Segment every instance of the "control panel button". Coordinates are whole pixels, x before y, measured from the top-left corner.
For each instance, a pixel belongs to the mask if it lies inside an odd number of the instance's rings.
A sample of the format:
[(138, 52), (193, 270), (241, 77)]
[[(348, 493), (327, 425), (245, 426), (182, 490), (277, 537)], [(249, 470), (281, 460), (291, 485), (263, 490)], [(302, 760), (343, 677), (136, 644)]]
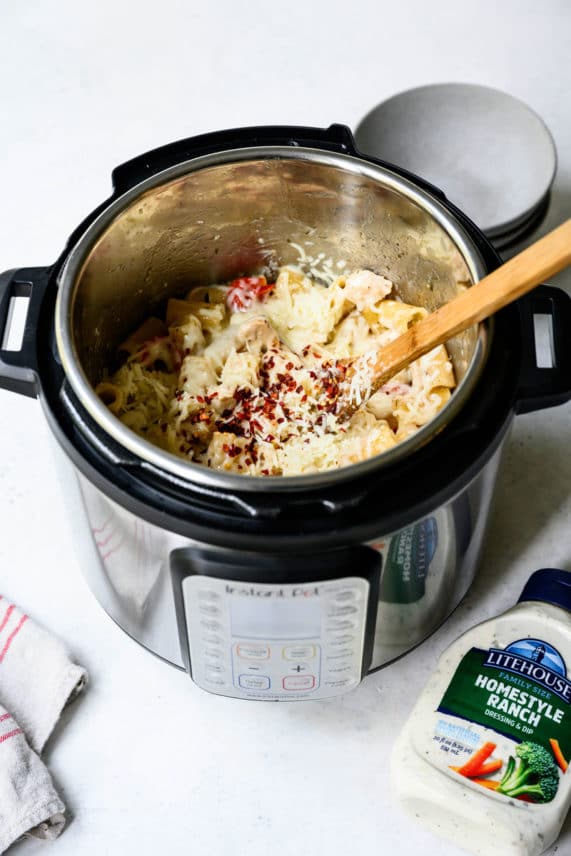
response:
[(313, 658), (316, 656), (316, 646), (312, 645), (290, 645), (284, 647), (282, 650), (282, 656), (287, 660), (305, 660)]
[(201, 603), (199, 607), (199, 612), (203, 615), (207, 615), (214, 616), (219, 615), (220, 611), (219, 608), (215, 604), (206, 602), (208, 603)]
[(352, 621), (345, 618), (332, 618), (328, 623), (327, 629), (331, 632), (339, 630), (350, 630), (356, 628), (356, 623)]
[(269, 659), (270, 655), (270, 647), (264, 644), (246, 643), (241, 643), (237, 645), (237, 654), (239, 658), (254, 660)]
[(358, 608), (354, 606), (350, 605), (343, 604), (339, 605), (333, 603), (328, 611), (328, 616), (333, 617), (338, 617), (342, 616), (353, 615), (358, 612)]
[(332, 632), (331, 635), (330, 644), (331, 646), (344, 645), (348, 644), (354, 641), (355, 637), (352, 635), (342, 632)]
[(355, 601), (359, 598), (359, 594), (355, 590), (349, 589), (343, 589), (334, 593), (334, 597), (336, 601), (346, 603)]
[(222, 660), (224, 656), (224, 653), (222, 649), (214, 647), (207, 647), (204, 651), (204, 655), (205, 659), (216, 660)]
[(223, 674), (214, 669), (207, 667), (204, 671), (205, 680), (211, 684), (220, 686), (224, 684), (225, 682)]
[(334, 650), (328, 653), (327, 660), (330, 661), (335, 661), (346, 658), (351, 657), (353, 653), (351, 649), (344, 648), (342, 649)]
[(299, 691), (310, 690), (315, 687), (315, 675), (303, 675), (289, 675), (283, 678), (282, 685), (284, 690), (294, 690)]
[(245, 689), (260, 690), (265, 690), (270, 688), (270, 679), (268, 676), (260, 675), (240, 674), (238, 681), (240, 687)]
[(212, 662), (208, 661), (205, 666), (206, 671), (212, 675), (216, 674), (220, 674), (225, 671), (225, 667), (223, 663)]
[(326, 687), (333, 688), (339, 687), (340, 688), (348, 685), (355, 682), (350, 678), (341, 678), (343, 679), (327, 680), (324, 683)]
[(330, 675), (335, 675), (346, 672), (351, 670), (352, 668), (351, 664), (346, 664), (341, 663), (329, 666), (328, 671)]
[(209, 645), (219, 646), (224, 643), (224, 639), (220, 636), (213, 634), (203, 635), (202, 640), (204, 644)]
[(222, 631), (223, 629), (222, 625), (217, 621), (213, 619), (207, 618), (203, 618), (200, 622), (201, 627), (208, 631)]
[(220, 596), (217, 592), (210, 590), (202, 590), (198, 592), (198, 599), (201, 601), (206, 601), (211, 602), (220, 600)]

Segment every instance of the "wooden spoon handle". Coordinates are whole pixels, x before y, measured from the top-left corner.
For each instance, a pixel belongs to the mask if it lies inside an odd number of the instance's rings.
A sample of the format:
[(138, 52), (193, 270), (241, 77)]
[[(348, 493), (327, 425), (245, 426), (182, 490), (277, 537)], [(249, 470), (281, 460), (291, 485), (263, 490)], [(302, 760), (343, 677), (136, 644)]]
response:
[[(349, 377), (353, 376), (353, 409), (372, 394), (384, 383), (412, 362), (438, 345), (442, 344), (458, 333), (490, 316), (548, 278), (571, 264), (571, 223), (570, 219), (459, 295), (411, 327), (405, 332), (359, 365), (360, 357), (352, 361)], [(358, 394), (355, 388), (356, 380), (361, 388)]]

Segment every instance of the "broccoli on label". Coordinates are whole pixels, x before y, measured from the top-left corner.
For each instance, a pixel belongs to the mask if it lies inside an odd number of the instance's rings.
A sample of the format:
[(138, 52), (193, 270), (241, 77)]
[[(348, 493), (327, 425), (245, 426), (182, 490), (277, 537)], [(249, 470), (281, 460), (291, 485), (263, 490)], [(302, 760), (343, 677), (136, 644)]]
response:
[(519, 766), (514, 757), (510, 756), (505, 773), (496, 791), (510, 797), (530, 796), (538, 803), (550, 802), (555, 796), (559, 785), (559, 772), (558, 768), (549, 752), (541, 745), (531, 742), (523, 742), (516, 749), (516, 754), (519, 759)]

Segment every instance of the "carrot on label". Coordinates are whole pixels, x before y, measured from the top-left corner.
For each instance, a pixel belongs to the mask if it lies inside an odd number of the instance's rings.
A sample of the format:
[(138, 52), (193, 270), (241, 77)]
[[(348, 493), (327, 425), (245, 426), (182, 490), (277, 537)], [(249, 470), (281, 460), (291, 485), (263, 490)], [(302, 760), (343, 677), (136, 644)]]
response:
[(564, 756), (560, 747), (558, 740), (554, 739), (549, 740), (556, 762), (564, 774), (567, 770), (569, 765)]
[(496, 748), (496, 744), (491, 742), (486, 742), (481, 748), (477, 750), (465, 764), (458, 770), (459, 774), (468, 777), (472, 777), (478, 775), (484, 763), (494, 751)]
[(486, 775), (489, 775), (498, 771), (503, 767), (503, 761), (498, 759), (485, 764), (480, 767), (476, 774), (478, 777), (482, 777)]
[(473, 778), (471, 781), (483, 787), (487, 788), (491, 790), (496, 790), (499, 786), (500, 782), (486, 779)]

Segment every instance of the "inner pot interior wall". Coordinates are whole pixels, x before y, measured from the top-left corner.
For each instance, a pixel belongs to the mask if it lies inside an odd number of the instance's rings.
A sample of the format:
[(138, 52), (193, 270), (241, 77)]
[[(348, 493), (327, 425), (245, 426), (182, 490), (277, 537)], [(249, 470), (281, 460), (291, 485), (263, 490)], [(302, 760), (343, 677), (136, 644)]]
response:
[[(345, 263), (345, 272), (366, 267), (393, 280), (400, 298), (432, 311), (452, 298), (471, 278), (466, 263), (445, 230), (416, 202), (368, 175), (301, 158), (267, 157), (216, 165), (194, 171), (144, 192), (112, 220), (87, 256), (75, 285), (72, 314), (72, 329), (76, 351), (87, 378), (94, 385), (115, 362), (117, 348), (121, 341), (149, 315), (160, 313), (167, 298), (185, 293), (194, 285), (223, 282), (242, 274), (273, 270), (284, 263), (300, 263), (300, 247), (304, 255)], [(458, 380), (463, 378), (474, 350), (477, 332), (474, 327), (448, 343)]]

